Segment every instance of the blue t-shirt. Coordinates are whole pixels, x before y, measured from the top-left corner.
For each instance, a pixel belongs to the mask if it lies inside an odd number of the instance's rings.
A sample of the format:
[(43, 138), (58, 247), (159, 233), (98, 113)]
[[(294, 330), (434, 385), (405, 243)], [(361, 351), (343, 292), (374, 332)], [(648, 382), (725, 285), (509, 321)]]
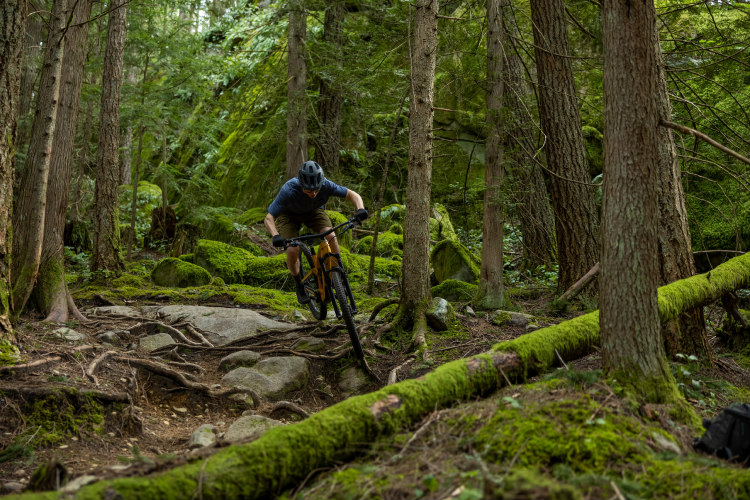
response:
[(283, 185), (275, 199), (268, 207), (268, 212), (275, 218), (282, 214), (293, 215), (305, 215), (310, 213), (319, 208), (322, 208), (331, 196), (346, 197), (348, 189), (338, 185), (325, 178), (319, 191), (315, 197), (311, 198), (302, 191), (298, 178), (292, 178)]

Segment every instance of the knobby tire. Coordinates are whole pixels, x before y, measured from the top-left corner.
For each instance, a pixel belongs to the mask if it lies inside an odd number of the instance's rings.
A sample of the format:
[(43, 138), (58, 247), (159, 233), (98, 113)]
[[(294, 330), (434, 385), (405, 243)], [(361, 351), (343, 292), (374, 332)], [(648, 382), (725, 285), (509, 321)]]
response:
[[(324, 320), (327, 315), (327, 304), (321, 301), (318, 286), (317, 278), (312, 273), (309, 278), (303, 282), (304, 287), (311, 299), (307, 305), (314, 318), (318, 320)], [(298, 245), (301, 250), (300, 261), (300, 276), (304, 278), (305, 274), (314, 267), (313, 257), (310, 248), (303, 244)]]
[(364, 354), (357, 331), (352, 314), (352, 310), (349, 303), (349, 295), (339, 270), (333, 269), (330, 274), (336, 300), (346, 325), (356, 357), (363, 363), (365, 362), (364, 358)]

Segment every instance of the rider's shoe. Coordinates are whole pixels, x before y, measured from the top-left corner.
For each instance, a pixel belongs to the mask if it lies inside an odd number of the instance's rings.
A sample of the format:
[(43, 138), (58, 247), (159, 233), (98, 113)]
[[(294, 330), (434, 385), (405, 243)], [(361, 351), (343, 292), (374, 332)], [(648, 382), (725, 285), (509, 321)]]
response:
[(307, 292), (304, 288), (304, 286), (299, 285), (297, 286), (296, 287), (296, 291), (297, 299), (300, 304), (305, 304), (309, 303), (311, 299)]

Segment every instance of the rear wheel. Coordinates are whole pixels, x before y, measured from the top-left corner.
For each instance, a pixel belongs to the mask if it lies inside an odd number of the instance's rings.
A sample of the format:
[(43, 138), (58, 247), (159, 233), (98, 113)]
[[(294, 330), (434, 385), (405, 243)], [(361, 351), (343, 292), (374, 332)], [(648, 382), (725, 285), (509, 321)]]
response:
[(341, 274), (339, 270), (333, 269), (330, 274), (336, 301), (340, 310), (346, 325), (356, 357), (364, 363), (364, 354), (353, 318), (353, 311), (356, 310), (348, 284)]
[[(312, 300), (306, 304), (315, 319), (322, 320), (326, 318), (327, 310), (327, 305), (321, 301), (321, 297), (319, 292), (317, 279), (313, 273), (308, 278), (303, 281), (304, 288)], [(306, 245), (300, 243), (299, 248), (301, 249), (300, 262), (300, 276), (304, 279), (305, 275), (314, 267), (314, 263), (311, 251)]]

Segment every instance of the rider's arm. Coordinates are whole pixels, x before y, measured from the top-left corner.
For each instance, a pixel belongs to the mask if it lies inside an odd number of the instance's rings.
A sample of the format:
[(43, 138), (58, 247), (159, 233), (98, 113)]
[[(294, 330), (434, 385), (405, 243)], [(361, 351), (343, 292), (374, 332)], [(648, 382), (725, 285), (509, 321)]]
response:
[(364, 205), (363, 201), (360, 195), (354, 191), (348, 188), (345, 199), (350, 202), (354, 204), (356, 209), (363, 209)]
[(264, 224), (270, 235), (272, 237), (279, 234), (279, 233), (275, 225), (275, 217), (268, 212), (264, 220)]

